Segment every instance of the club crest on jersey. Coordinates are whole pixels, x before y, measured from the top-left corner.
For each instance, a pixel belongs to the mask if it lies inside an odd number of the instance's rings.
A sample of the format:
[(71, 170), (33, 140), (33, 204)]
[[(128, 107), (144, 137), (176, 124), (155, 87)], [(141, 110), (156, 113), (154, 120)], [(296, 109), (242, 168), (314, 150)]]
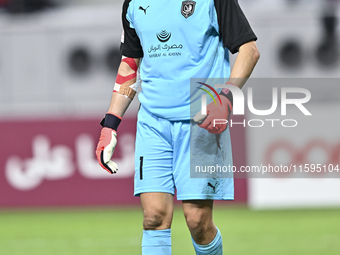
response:
[(195, 8), (195, 6), (196, 2), (194, 1), (183, 1), (182, 4), (181, 10), (181, 14), (186, 18), (190, 17), (194, 12)]

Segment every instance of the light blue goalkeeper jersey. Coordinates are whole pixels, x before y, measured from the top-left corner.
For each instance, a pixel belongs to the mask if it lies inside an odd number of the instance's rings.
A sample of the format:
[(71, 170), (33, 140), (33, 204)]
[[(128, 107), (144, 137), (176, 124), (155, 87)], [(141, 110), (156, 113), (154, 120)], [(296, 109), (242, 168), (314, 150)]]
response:
[(229, 50), (234, 53), (244, 43), (256, 39), (236, 0), (198, 0), (194, 1), (168, 0), (125, 0), (122, 17), (124, 30), (124, 41), (122, 45), (122, 55), (133, 58), (141, 58), (140, 73), (142, 90), (139, 96), (140, 103), (150, 112), (159, 117), (174, 121), (190, 119), (190, 99), (196, 91), (190, 88), (190, 78), (228, 78), (230, 74)]

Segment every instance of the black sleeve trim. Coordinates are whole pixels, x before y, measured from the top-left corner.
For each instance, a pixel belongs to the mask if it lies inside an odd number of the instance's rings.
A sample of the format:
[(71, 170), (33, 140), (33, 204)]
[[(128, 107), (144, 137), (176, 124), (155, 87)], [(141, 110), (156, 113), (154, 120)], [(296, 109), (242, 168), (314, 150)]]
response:
[(125, 0), (123, 5), (122, 16), (122, 21), (124, 32), (124, 43), (121, 44), (121, 51), (122, 55), (131, 58), (142, 58), (143, 56), (143, 52), (139, 37), (134, 29), (130, 27), (130, 23), (127, 19), (126, 17), (129, 6), (131, 0)]
[(224, 46), (229, 49), (230, 52), (234, 54), (234, 53), (238, 52), (239, 47), (248, 42), (258, 40), (244, 14), (239, 5), (237, 0), (214, 0), (218, 23), (219, 25), (219, 32), (221, 37), (223, 41)]
[(253, 41), (256, 41), (257, 39), (257, 37), (252, 33), (248, 33), (250, 34), (246, 34), (232, 45), (229, 50), (233, 54), (237, 53), (239, 51), (239, 47), (246, 43)]

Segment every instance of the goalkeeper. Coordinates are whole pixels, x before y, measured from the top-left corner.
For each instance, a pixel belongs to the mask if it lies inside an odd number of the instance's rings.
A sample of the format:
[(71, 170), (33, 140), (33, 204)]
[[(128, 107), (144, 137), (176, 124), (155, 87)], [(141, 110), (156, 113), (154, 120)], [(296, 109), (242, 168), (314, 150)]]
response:
[[(228, 124), (213, 125), (213, 119), (228, 119), (232, 108), (232, 95), (228, 89), (221, 90), (216, 98), (217, 104), (213, 102), (207, 105), (207, 116), (202, 118), (190, 111), (191, 96), (202, 90), (190, 91), (190, 78), (227, 78), (229, 84), (241, 88), (251, 73), (259, 58), (259, 53), (255, 42), (256, 37), (236, 0), (157, 1), (139, 0), (124, 0), (122, 18), (124, 33), (122, 39), (122, 57), (108, 112), (102, 122), (102, 130), (96, 153), (100, 165), (110, 173), (117, 173), (118, 167), (111, 159), (117, 140), (117, 130), (125, 112), (135, 95), (139, 85), (137, 72), (140, 72), (142, 90), (139, 95), (140, 107), (138, 114), (135, 156), (135, 168), (134, 195), (140, 197), (144, 217), (143, 222), (142, 254), (171, 255), (171, 225), (173, 214), (173, 197), (177, 189), (177, 199), (182, 201), (183, 210), (194, 248), (197, 255), (223, 255), (221, 233), (213, 223), (213, 200), (234, 200), (233, 178), (190, 178), (190, 146), (200, 158), (206, 158), (207, 149), (216, 152), (215, 159), (224, 165), (232, 165), (231, 145)], [(229, 52), (238, 54), (230, 72)], [(200, 140), (191, 140), (191, 132), (197, 133)]]

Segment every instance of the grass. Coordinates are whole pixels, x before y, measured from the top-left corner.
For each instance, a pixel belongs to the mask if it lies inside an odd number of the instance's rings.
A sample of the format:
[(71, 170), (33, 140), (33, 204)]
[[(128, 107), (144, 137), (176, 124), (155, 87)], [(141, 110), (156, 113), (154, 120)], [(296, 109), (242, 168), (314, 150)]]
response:
[[(90, 209), (31, 211), (6, 211), (0, 212), (0, 254), (7, 255), (73, 255), (140, 254), (142, 214), (140, 208), (133, 208), (117, 209), (107, 208), (105, 209)], [(310, 210), (264, 211), (252, 211), (246, 208), (216, 206), (214, 216), (215, 222), (222, 232), (224, 244), (224, 254), (242, 255), (247, 254), (259, 254), (264, 255), (269, 254), (284, 255), (304, 254), (313, 255), (340, 254), (340, 209)], [(191, 239), (180, 208), (176, 208), (172, 230), (173, 255), (184, 255), (195, 254), (191, 244)]]

